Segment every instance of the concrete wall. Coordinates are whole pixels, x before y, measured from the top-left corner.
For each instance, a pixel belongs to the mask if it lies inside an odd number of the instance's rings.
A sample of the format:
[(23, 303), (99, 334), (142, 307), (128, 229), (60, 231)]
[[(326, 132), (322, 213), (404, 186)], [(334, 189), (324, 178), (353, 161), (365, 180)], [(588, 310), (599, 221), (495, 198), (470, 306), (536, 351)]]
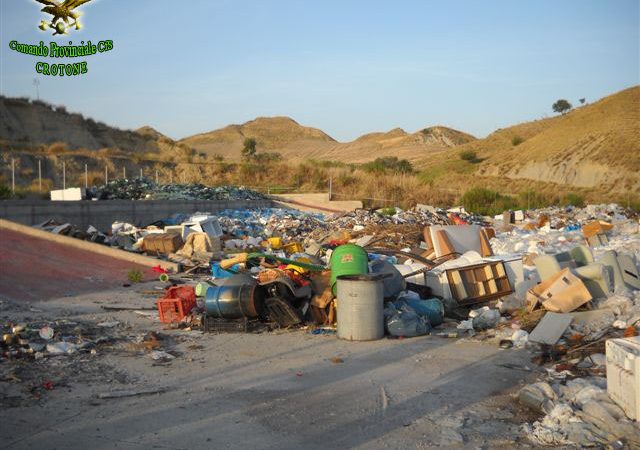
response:
[(0, 218), (27, 225), (34, 225), (50, 219), (71, 223), (85, 229), (91, 224), (102, 231), (110, 229), (112, 223), (117, 220), (131, 223), (137, 225), (146, 225), (152, 222), (168, 217), (176, 213), (214, 212), (229, 208), (236, 209), (267, 207), (273, 206), (273, 202), (266, 200), (169, 200), (132, 201), (128, 200), (82, 201), (15, 200), (0, 201)]

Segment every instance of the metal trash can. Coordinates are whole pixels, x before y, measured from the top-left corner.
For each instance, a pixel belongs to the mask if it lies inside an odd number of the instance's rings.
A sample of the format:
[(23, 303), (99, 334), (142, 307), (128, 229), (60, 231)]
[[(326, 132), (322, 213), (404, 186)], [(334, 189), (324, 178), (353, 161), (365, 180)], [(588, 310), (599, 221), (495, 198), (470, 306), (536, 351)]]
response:
[(337, 277), (337, 336), (341, 339), (356, 341), (378, 340), (384, 337), (384, 292), (383, 279), (388, 275), (384, 274), (367, 274), (363, 275), (344, 275)]

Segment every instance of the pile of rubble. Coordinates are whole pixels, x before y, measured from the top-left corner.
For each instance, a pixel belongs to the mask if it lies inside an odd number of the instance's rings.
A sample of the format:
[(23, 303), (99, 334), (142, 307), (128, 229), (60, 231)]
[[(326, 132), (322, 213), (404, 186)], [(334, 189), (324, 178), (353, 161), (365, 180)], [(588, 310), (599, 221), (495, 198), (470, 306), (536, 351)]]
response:
[(265, 199), (264, 195), (244, 187), (226, 186), (211, 187), (200, 184), (156, 184), (153, 180), (144, 178), (124, 179), (113, 180), (104, 185), (89, 189), (87, 194), (89, 198), (95, 198), (101, 200), (121, 199), (126, 200), (159, 200), (163, 199), (170, 200), (258, 200)]

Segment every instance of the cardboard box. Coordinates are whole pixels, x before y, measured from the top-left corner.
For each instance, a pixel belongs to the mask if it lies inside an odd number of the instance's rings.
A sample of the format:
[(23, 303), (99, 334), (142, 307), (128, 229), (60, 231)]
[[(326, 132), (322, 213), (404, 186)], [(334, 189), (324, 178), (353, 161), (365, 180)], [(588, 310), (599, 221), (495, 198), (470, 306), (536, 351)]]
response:
[(613, 229), (613, 225), (609, 223), (602, 221), (594, 221), (586, 224), (582, 226), (582, 231), (585, 238), (589, 238), (596, 235), (601, 234), (605, 234), (609, 232)]
[(174, 233), (159, 233), (161, 234), (154, 233), (144, 237), (143, 242), (143, 248), (145, 252), (152, 254), (162, 254), (166, 255), (177, 252), (184, 244), (184, 243), (180, 234)]
[(548, 311), (565, 313), (573, 311), (579, 307), (590, 301), (592, 297), (584, 284), (578, 277), (571, 273), (569, 269), (565, 268), (552, 277), (535, 286), (527, 291), (526, 299), (529, 311), (533, 311), (540, 303)]

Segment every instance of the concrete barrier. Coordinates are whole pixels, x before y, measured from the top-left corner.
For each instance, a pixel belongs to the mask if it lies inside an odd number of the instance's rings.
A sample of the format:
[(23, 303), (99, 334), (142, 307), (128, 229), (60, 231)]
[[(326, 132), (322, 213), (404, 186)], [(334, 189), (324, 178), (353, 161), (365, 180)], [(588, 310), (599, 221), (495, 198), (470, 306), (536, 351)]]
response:
[(0, 219), (0, 239), (2, 239), (2, 230), (5, 229), (21, 233), (32, 237), (54, 242), (87, 251), (98, 255), (102, 255), (149, 267), (159, 266), (171, 272), (176, 273), (180, 271), (180, 266), (179, 264), (129, 252), (120, 249), (107, 246), (62, 235), (55, 234), (28, 226), (2, 219)]
[(139, 226), (143, 226), (170, 216), (176, 213), (188, 214), (198, 212), (209, 212), (213, 213), (225, 209), (239, 209), (269, 207), (273, 206), (273, 202), (269, 200), (145, 200), (141, 201), (121, 200), (91, 201), (58, 201), (54, 202), (46, 200), (9, 200), (0, 202), (0, 218), (26, 225), (34, 225), (52, 219), (65, 223), (71, 223), (85, 230), (90, 224), (102, 231), (109, 230), (114, 221), (124, 221)]

